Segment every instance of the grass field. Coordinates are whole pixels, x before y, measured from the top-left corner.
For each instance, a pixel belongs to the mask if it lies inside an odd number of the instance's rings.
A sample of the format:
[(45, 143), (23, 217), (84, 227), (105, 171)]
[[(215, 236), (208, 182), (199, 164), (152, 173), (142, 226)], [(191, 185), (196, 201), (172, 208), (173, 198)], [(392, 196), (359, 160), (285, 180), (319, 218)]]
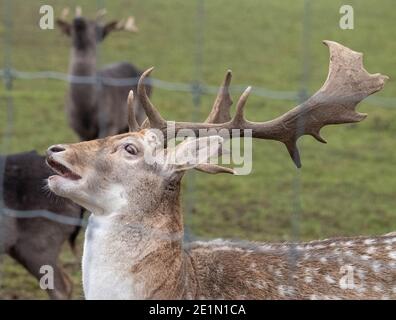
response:
[[(233, 69), (233, 83), (250, 85), (282, 91), (296, 91), (301, 90), (304, 60), (308, 67), (307, 88), (310, 93), (316, 91), (326, 79), (328, 64), (328, 49), (320, 43), (324, 39), (334, 40), (365, 54), (365, 66), (370, 73), (380, 72), (392, 77), (378, 97), (396, 97), (395, 75), (396, 43), (393, 39), (395, 15), (393, 1), (349, 0), (355, 11), (355, 30), (341, 30), (338, 24), (340, 16), (339, 9), (345, 1), (310, 1), (307, 19), (308, 32), (304, 32), (304, 0), (254, 0), (238, 1), (216, 0), (204, 1), (202, 67), (197, 66), (197, 44), (199, 25), (196, 1), (175, 0), (115, 1), (32, 1), (12, 0), (12, 63), (14, 68), (25, 71), (54, 70), (66, 73), (69, 56), (69, 41), (56, 30), (42, 31), (38, 26), (40, 4), (52, 4), (58, 14), (66, 3), (71, 7), (82, 2), (83, 12), (93, 14), (98, 3), (105, 3), (109, 18), (120, 18), (128, 14), (134, 14), (140, 32), (135, 35), (120, 32), (111, 35), (101, 47), (100, 57), (103, 64), (122, 60), (131, 61), (141, 68), (156, 66), (153, 77), (174, 82), (192, 82), (198, 78), (209, 85), (219, 85), (227, 68)], [(307, 240), (341, 235), (378, 234), (396, 230), (396, 193), (395, 162), (396, 106), (387, 108), (366, 101), (358, 108), (370, 116), (361, 124), (326, 127), (323, 132), (329, 143), (325, 146), (306, 136), (299, 142), (303, 165), (301, 170), (296, 170), (285, 149), (280, 143), (269, 141), (255, 141), (253, 152), (253, 172), (247, 176), (212, 176), (196, 173), (185, 178), (185, 207), (190, 208), (185, 220), (195, 236), (208, 238), (223, 237), (266, 241), (291, 239), (296, 224), (300, 240)], [(16, 80), (11, 94), (14, 102), (12, 137), (5, 149), (4, 139), (2, 154), (36, 149), (42, 153), (50, 144), (77, 141), (77, 137), (67, 125), (64, 113), (64, 99), (67, 83), (55, 80)], [(212, 104), (214, 95), (204, 95), (200, 109), (195, 111), (191, 94), (164, 90), (156, 88), (153, 94), (153, 101), (167, 119), (189, 120), (195, 112), (198, 119), (204, 119)], [(47, 298), (35, 282), (22, 268), (5, 258), (1, 267), (0, 298)], [(258, 121), (270, 119), (295, 106), (295, 102), (269, 99), (251, 96), (246, 112), (248, 118)], [(75, 298), (81, 298), (79, 257), (74, 257), (66, 248), (61, 260), (72, 276), (75, 284)], [(2, 135), (6, 126), (5, 102), (8, 94), (0, 87), (0, 119)], [(298, 196), (301, 203), (301, 210), (296, 214), (295, 205)], [(1, 40), (5, 37), (6, 30), (2, 24), (0, 30)], [(4, 54), (4, 41), (0, 45), (0, 53)], [(299, 180), (300, 192), (296, 194), (296, 184)], [(239, 93), (234, 92), (234, 102)], [(5, 0), (0, 0), (3, 9)]]

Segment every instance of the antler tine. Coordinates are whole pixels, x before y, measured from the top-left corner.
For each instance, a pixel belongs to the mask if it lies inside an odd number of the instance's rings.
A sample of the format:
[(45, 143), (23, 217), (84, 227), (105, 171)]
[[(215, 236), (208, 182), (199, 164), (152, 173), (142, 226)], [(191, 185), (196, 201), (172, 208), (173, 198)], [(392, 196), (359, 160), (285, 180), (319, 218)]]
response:
[(104, 8), (100, 8), (102, 9), (99, 9), (96, 13), (95, 19), (98, 20), (102, 19), (107, 13), (107, 10)]
[(211, 111), (206, 120), (204, 121), (207, 123), (220, 123), (227, 122), (231, 120), (230, 112), (230, 108), (233, 102), (230, 95), (229, 91), (230, 81), (231, 83), (232, 74), (231, 70), (228, 70), (222, 85), (219, 90)]
[(251, 91), (252, 87), (250, 86), (245, 89), (245, 90), (240, 97), (237, 104), (236, 108), (236, 112), (232, 120), (232, 124), (237, 127), (239, 128), (243, 128), (246, 122), (245, 118), (244, 117), (244, 108)]
[[(230, 95), (229, 91), (229, 87), (231, 82), (232, 76), (231, 70), (227, 70), (225, 78), (222, 85), (219, 90), (211, 111), (209, 115), (205, 121), (205, 123), (222, 123), (227, 122), (231, 120), (230, 112), (230, 108), (233, 102)], [(195, 169), (199, 171), (212, 174), (225, 173), (231, 174), (235, 174), (235, 171), (233, 169), (214, 164), (208, 163), (203, 164), (199, 164)]]
[(69, 7), (66, 7), (62, 9), (60, 17), (63, 20), (65, 20), (67, 17), (70, 11)]
[(75, 11), (75, 17), (81, 17), (82, 15), (82, 8), (80, 6), (76, 6)]
[(133, 16), (129, 16), (126, 21), (124, 27), (125, 30), (127, 31), (134, 32), (138, 32), (138, 29), (135, 23), (135, 20)]
[(136, 99), (134, 99), (134, 94), (132, 90), (130, 90), (127, 101), (128, 107), (128, 122), (129, 132), (136, 132), (140, 130), (141, 129), (138, 123), (137, 122), (134, 110), (135, 110)]
[(137, 92), (139, 100), (143, 107), (150, 123), (150, 127), (160, 129), (166, 127), (166, 120), (164, 120), (160, 114), (151, 102), (147, 94), (145, 84), (147, 78), (155, 67), (151, 67), (144, 72), (140, 77), (137, 88)]
[(130, 16), (126, 19), (122, 19), (117, 23), (116, 28), (118, 30), (122, 30), (132, 32), (138, 32), (138, 29), (135, 23), (135, 20), (133, 16)]

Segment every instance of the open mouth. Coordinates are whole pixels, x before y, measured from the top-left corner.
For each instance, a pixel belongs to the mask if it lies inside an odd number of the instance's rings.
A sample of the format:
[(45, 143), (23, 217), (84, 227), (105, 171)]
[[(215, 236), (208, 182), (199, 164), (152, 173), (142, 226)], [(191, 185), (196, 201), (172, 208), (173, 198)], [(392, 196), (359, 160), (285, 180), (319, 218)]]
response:
[(48, 166), (56, 173), (62, 177), (65, 178), (72, 180), (76, 180), (81, 179), (81, 176), (75, 173), (71, 170), (65, 166), (56, 161), (51, 158), (47, 158), (46, 163), (47, 161)]

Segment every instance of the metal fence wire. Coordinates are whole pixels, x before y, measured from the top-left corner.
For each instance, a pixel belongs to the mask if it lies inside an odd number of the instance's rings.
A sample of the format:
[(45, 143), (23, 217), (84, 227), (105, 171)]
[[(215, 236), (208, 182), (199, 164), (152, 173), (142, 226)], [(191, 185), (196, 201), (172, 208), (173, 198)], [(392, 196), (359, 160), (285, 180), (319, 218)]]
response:
[[(0, 71), (6, 93), (1, 107), (6, 109), (6, 125), (2, 129), (1, 154), (6, 156), (9, 152), (9, 145), (13, 132), (14, 115), (13, 94), (13, 81), (26, 80), (33, 81), (37, 79), (45, 79), (51, 81), (62, 81), (79, 84), (93, 84), (111, 86), (129, 86), (137, 84), (138, 78), (113, 78), (96, 76), (92, 77), (75, 76), (50, 70), (49, 71), (29, 72), (12, 68), (12, 31), (13, 25), (12, 0), (4, 0), (2, 11), (4, 27), (3, 51), (3, 67)], [(204, 0), (196, 0), (195, 55), (195, 74), (193, 83), (183, 83), (154, 78), (150, 78), (151, 86), (165, 90), (190, 93), (193, 102), (192, 121), (197, 120), (197, 116), (201, 103), (201, 95), (206, 94), (216, 94), (219, 87), (204, 83), (202, 76), (203, 48), (205, 41), (203, 34), (205, 23), (205, 15)], [(309, 63), (309, 32), (310, 0), (305, 0), (302, 21), (303, 29), (301, 43), (303, 55), (301, 59), (302, 63), (301, 68), (302, 77), (299, 91), (278, 91), (263, 87), (253, 86), (251, 94), (262, 98), (278, 100), (286, 100), (301, 102), (309, 96), (307, 85), (310, 74)], [(0, 157), (0, 225), (5, 216), (24, 219), (41, 217), (64, 224), (83, 226), (87, 225), (85, 220), (68, 217), (45, 210), (39, 210), (21, 211), (7, 208), (4, 202), (3, 189), (5, 162), (6, 157)], [(291, 223), (293, 233), (292, 238), (296, 243), (299, 238), (299, 221), (302, 209), (300, 201), (301, 187), (300, 171), (296, 170), (294, 181), (294, 193), (293, 202), (294, 212)], [(194, 196), (195, 188), (194, 175), (189, 175), (186, 198), (188, 199), (186, 211), (187, 219), (194, 205)], [(392, 108), (396, 106), (396, 97), (383, 97), (373, 96), (366, 100), (378, 106)], [(230, 92), (240, 92), (247, 86), (238, 84), (230, 86)], [(187, 224), (185, 237), (188, 241), (194, 238)], [(290, 252), (290, 262), (293, 266), (296, 262), (295, 253), (292, 248)], [(105, 7), (104, 1), (97, 0), (98, 9)], [(301, 130), (305, 123), (300, 123)], [(98, 59), (100, 59), (100, 51), (98, 50)], [(294, 281), (290, 275), (289, 282)], [(0, 234), (0, 248), (2, 239)]]

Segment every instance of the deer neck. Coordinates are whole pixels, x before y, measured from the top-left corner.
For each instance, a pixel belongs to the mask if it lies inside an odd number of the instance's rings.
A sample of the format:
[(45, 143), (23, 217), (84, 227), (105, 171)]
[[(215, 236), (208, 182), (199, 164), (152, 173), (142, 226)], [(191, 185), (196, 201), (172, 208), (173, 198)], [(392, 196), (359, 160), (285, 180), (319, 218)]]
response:
[(82, 50), (76, 48), (72, 48), (69, 69), (69, 74), (77, 76), (96, 76), (97, 53), (95, 48), (90, 48)]
[(107, 298), (102, 295), (112, 295), (111, 299), (139, 299), (162, 298), (173, 296), (177, 298), (187, 296), (191, 286), (186, 286), (186, 282), (192, 270), (189, 259), (183, 251), (183, 222), (179, 199), (180, 184), (174, 189), (165, 191), (156, 208), (150, 211), (113, 213), (98, 216), (92, 215), (87, 230), (83, 261), (83, 275), (84, 289), (87, 299)]
[[(95, 80), (96, 74), (96, 62), (97, 64), (96, 50), (91, 48), (89, 49), (81, 50), (76, 48), (72, 48), (69, 69), (69, 73), (72, 77), (69, 89), (69, 98), (70, 102), (68, 105), (68, 111), (70, 115), (76, 123), (89, 123), (96, 121), (91, 117), (94, 117), (97, 103), (98, 86)], [(88, 83), (83, 83), (80, 81), (85, 79), (78, 77), (90, 77)], [(82, 125), (86, 128), (87, 124)]]

